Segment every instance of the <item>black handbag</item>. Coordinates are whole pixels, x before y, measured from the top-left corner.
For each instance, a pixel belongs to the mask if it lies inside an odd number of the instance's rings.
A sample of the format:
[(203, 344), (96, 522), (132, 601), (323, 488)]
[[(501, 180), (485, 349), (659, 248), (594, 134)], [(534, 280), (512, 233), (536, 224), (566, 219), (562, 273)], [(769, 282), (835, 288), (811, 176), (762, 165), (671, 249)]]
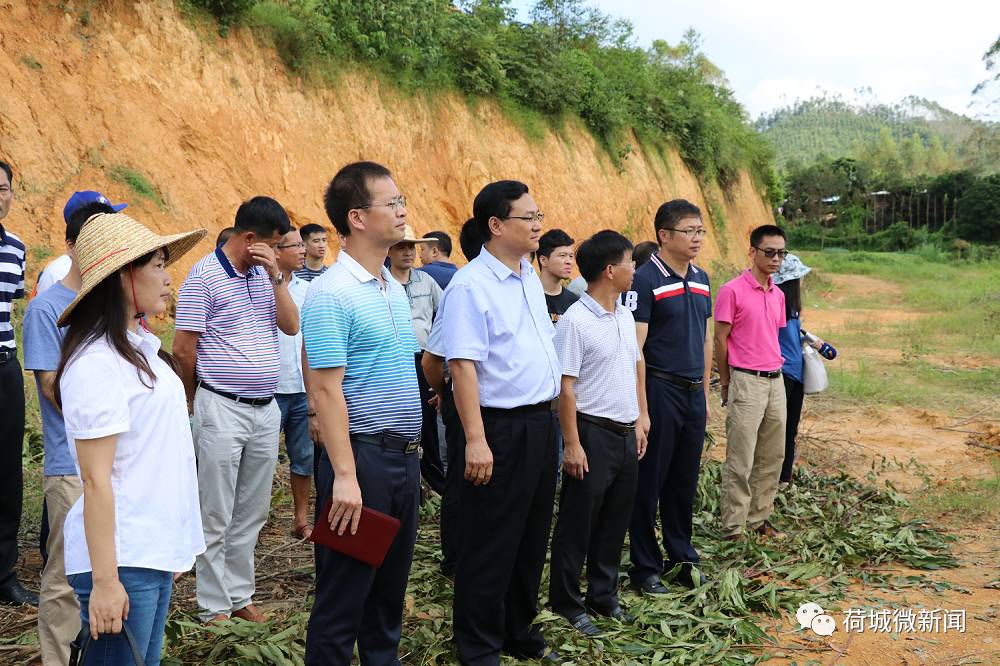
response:
[[(70, 645), (71, 650), (69, 661), (69, 666), (85, 665), (87, 652), (92, 642), (89, 627), (84, 627), (80, 632), (76, 638)], [(137, 642), (126, 622), (123, 622), (123, 634), (127, 644), (131, 652), (135, 666), (145, 666), (144, 659), (137, 646)], [(114, 634), (107, 634), (108, 638)]]

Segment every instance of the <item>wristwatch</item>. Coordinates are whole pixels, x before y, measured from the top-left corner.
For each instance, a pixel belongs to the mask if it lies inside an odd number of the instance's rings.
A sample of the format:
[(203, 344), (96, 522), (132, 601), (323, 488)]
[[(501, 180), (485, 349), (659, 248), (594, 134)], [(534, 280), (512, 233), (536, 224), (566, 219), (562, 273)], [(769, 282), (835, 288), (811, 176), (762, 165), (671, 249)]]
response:
[(276, 277), (269, 277), (269, 278), (273, 286), (279, 286), (283, 284), (285, 280), (284, 272), (279, 271)]

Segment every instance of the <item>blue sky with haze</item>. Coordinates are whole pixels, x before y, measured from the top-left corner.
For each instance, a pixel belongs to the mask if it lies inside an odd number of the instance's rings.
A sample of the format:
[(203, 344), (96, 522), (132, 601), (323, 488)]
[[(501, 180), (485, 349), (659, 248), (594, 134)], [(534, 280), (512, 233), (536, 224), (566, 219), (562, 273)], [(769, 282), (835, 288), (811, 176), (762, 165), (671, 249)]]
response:
[[(988, 76), (981, 56), (1000, 34), (1000, 0), (952, 0), (948, 2), (856, 0), (821, 2), (813, 0), (765, 0), (754, 2), (727, 0), (703, 0), (696, 2), (624, 0), (595, 0), (590, 3), (611, 15), (631, 20), (638, 44), (645, 47), (658, 37), (676, 45), (687, 28), (692, 26), (703, 35), (703, 51), (725, 74), (738, 99), (755, 118), (762, 113), (826, 91), (855, 101), (855, 89), (871, 88), (872, 94), (863, 96), (863, 101), (897, 102), (907, 95), (926, 97), (951, 110), (968, 115), (984, 114), (994, 120), (1000, 120), (998, 109), (987, 110), (981, 103), (969, 108), (972, 88)], [(526, 20), (533, 0), (513, 0), (522, 20)]]

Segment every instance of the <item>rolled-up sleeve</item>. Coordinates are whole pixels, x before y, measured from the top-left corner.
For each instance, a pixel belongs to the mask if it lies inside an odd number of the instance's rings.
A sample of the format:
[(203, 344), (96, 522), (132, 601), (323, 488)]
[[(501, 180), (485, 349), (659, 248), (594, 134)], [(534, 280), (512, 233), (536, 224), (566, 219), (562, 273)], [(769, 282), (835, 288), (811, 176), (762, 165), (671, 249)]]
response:
[[(77, 440), (95, 439), (130, 431), (130, 416), (127, 396), (122, 386), (119, 367), (119, 360), (108, 354), (95, 351), (91, 348), (87, 353), (79, 355), (68, 364), (60, 379), (60, 390), (65, 429), (68, 437)], [(98, 392), (93, 387), (101, 387)]]
[(489, 351), (489, 340), (487, 318), (487, 313), (479, 302), (473, 289), (464, 284), (456, 284), (446, 291), (439, 309), (438, 316), (443, 326), (442, 332), (443, 344), (447, 360), (463, 359), (481, 362), (487, 359)]

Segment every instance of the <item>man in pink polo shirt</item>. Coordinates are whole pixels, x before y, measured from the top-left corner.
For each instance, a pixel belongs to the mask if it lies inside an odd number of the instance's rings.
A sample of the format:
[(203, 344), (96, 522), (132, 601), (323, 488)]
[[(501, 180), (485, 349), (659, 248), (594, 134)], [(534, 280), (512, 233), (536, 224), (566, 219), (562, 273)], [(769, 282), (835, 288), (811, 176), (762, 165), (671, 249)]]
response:
[(726, 460), (722, 476), (721, 522), (724, 540), (738, 540), (746, 523), (758, 534), (779, 538), (785, 536), (773, 527), (769, 521), (783, 460), (786, 419), (786, 398), (781, 373), (783, 363), (778, 340), (778, 330), (786, 325), (784, 295), (772, 282), (771, 275), (778, 271), (786, 254), (786, 238), (783, 230), (773, 225), (763, 225), (751, 231), (749, 252), (751, 267), (722, 286), (717, 295), (715, 313), (715, 346), (721, 385), (723, 407), (728, 405), (726, 420), (727, 442)]

